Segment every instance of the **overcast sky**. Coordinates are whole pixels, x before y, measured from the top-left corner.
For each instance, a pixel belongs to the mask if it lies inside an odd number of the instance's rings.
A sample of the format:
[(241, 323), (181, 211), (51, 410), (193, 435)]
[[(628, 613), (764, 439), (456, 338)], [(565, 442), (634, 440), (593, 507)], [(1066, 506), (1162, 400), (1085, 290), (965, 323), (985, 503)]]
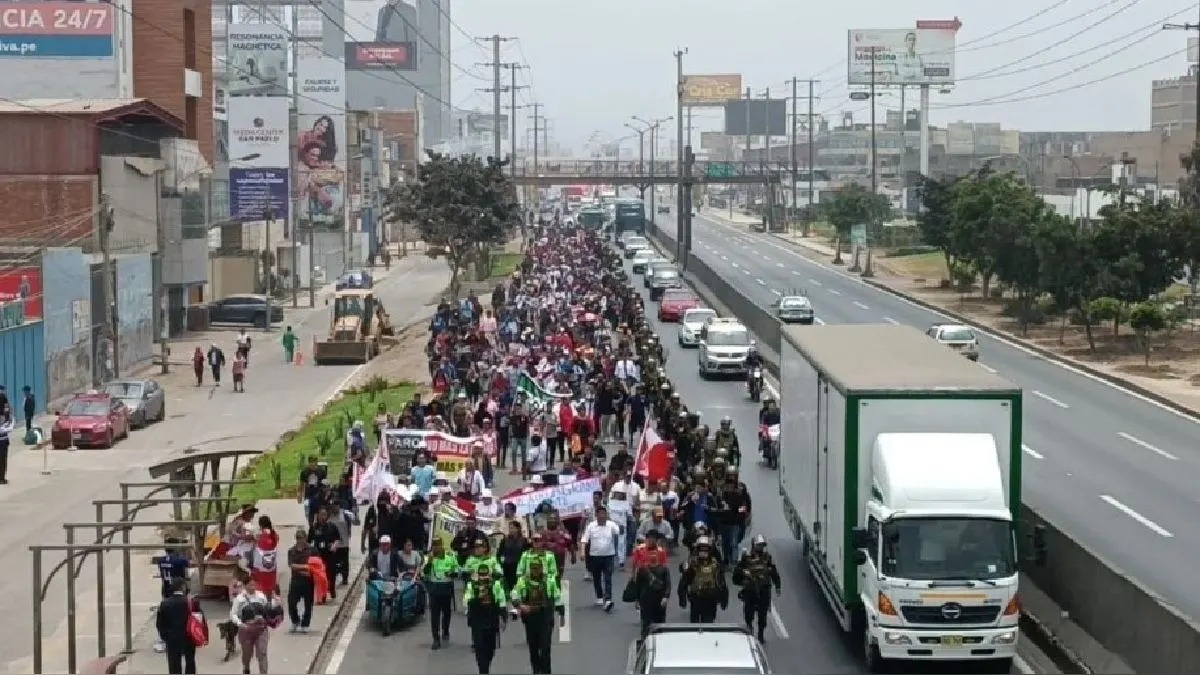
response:
[[(1150, 80), (1186, 74), (1186, 31), (1161, 31), (1162, 22), (1196, 22), (1197, 5), (1183, 0), (1009, 0), (1002, 2), (948, 0), (896, 1), (688, 0), (451, 0), (453, 19), (464, 31), (453, 30), (454, 61), (478, 73), (475, 63), (489, 60), (490, 53), (471, 44), (464, 34), (518, 36), (521, 46), (506, 45), (502, 60), (528, 60), (534, 93), (522, 99), (542, 103), (556, 139), (577, 148), (598, 131), (609, 138), (629, 134), (622, 125), (630, 116), (661, 117), (674, 114), (675, 48), (686, 47), (686, 74), (742, 72), (745, 86), (790, 94), (790, 77), (820, 79), (816, 111), (837, 117), (841, 111), (853, 111), (858, 122), (869, 119), (868, 104), (847, 100), (845, 60), (847, 29), (911, 28), (917, 19), (961, 19), (956, 66), (958, 82), (951, 93), (933, 95), (932, 121), (939, 126), (951, 121), (997, 122), (1019, 130), (1142, 130), (1150, 125)], [(453, 102), (467, 108), (491, 108), (491, 97), (471, 90), (487, 84), (455, 70)], [(720, 112), (694, 117), (696, 126), (708, 130), (720, 128)], [(899, 106), (898, 97), (878, 99), (881, 108)]]

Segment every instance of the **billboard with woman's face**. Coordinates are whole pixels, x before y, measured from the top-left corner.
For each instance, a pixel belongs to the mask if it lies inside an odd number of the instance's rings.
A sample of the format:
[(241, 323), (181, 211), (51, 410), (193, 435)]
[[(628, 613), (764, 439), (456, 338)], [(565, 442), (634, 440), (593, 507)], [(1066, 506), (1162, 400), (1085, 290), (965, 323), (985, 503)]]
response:
[(340, 227), (345, 223), (346, 166), (345, 65), (337, 59), (323, 56), (300, 59), (298, 67), (298, 135), (296, 140), (295, 187), (299, 203), (299, 221), (303, 223)]

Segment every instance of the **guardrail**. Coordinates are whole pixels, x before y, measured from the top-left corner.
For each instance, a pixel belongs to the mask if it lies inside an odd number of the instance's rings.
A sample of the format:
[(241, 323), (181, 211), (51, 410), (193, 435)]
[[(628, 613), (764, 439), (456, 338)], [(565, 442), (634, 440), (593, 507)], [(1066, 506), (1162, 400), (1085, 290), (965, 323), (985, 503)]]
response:
[[(1072, 621), (1107, 650), (1120, 657), (1137, 672), (1172, 673), (1190, 672), (1200, 664), (1200, 625), (1153, 592), (1051, 522), (1026, 502), (1020, 506), (1019, 521), (1023, 536), (1017, 537), (1020, 560), (1033, 558), (1032, 533), (1037, 526), (1044, 528), (1046, 564), (1022, 566), (1022, 574), (1064, 611)], [(767, 346), (762, 351), (768, 370), (778, 377), (781, 329), (774, 316), (743, 295), (695, 255), (688, 257), (686, 277), (710, 306), (739, 318)], [(670, 254), (676, 250), (676, 240), (660, 228), (650, 227), (650, 235)], [(1033, 624), (1047, 624), (1034, 615)]]

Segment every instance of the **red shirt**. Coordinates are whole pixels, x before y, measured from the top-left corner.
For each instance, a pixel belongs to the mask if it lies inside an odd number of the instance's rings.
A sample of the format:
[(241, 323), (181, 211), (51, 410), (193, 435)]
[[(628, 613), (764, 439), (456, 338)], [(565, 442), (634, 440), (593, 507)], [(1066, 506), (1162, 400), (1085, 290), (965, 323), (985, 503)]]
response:
[(659, 564), (666, 565), (668, 558), (667, 551), (661, 547), (656, 548), (653, 552), (643, 544), (638, 546), (635, 550), (632, 557), (632, 569), (636, 570), (641, 567), (649, 565), (652, 560), (657, 560)]

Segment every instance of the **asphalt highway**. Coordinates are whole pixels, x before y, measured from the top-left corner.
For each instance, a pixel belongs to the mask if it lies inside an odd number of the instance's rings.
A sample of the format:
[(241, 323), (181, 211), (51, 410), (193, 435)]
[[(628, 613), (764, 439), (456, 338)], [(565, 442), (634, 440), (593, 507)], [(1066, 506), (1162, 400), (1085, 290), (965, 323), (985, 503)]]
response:
[[(1193, 617), (1200, 616), (1200, 589), (1192, 582), (1192, 563), (1200, 554), (1200, 520), (1193, 520), (1200, 492), (1193, 478), (1200, 469), (1196, 422), (1138, 395), (1044, 359), (1009, 342), (987, 335), (980, 335), (981, 365), (1022, 386), (1025, 392), (1025, 500), (1055, 524)], [(811, 298), (819, 321), (826, 323), (888, 323), (909, 325), (922, 329), (951, 320), (867, 285), (842, 269), (804, 256), (794, 245), (772, 235), (749, 232), (748, 226), (701, 215), (693, 220), (693, 253), (758, 304), (766, 308), (780, 295), (799, 288)]]
[[(746, 446), (742, 475), (755, 501), (750, 535), (763, 533), (777, 561), (783, 581), (783, 596), (773, 605), (765, 650), (776, 673), (864, 673), (856, 641), (846, 636), (835, 623), (807, 569), (783, 516), (776, 473), (756, 465), (754, 449), (758, 406), (750, 402), (740, 381), (700, 381), (693, 352), (676, 347), (676, 325), (661, 326), (653, 318), (653, 305), (644, 294), (651, 319), (668, 349), (667, 371), (691, 409), (701, 411), (703, 421), (713, 427), (728, 414)], [(637, 638), (638, 622), (633, 606), (620, 603), (610, 616), (592, 605), (595, 597), (578, 564), (567, 569), (567, 627), (559, 630), (553, 654), (554, 671), (576, 675), (608, 675), (624, 671), (630, 643)], [(452, 621), (452, 647), (436, 652), (430, 650), (431, 640), (427, 620), (400, 634), (383, 638), (370, 618), (362, 617), (351, 629), (353, 633), (332, 660), (329, 673), (389, 672), (399, 675), (468, 673), (476, 672), (465, 621), (460, 613)], [(502, 637), (502, 645), (491, 670), (500, 673), (530, 672), (521, 624), (512, 623)], [(733, 596), (729, 608), (718, 615), (718, 621), (741, 622), (741, 606)], [(962, 664), (935, 664), (920, 672), (964, 672)], [(667, 620), (687, 621), (673, 597)], [(627, 577), (623, 572), (614, 577), (614, 596), (619, 596)], [(671, 565), (674, 582), (680, 555), (674, 555)], [(1025, 672), (1033, 672), (1026, 661), (1020, 662)], [(1045, 658), (1034, 656), (1028, 662), (1041, 663)], [(640, 290), (640, 277), (630, 274)]]

